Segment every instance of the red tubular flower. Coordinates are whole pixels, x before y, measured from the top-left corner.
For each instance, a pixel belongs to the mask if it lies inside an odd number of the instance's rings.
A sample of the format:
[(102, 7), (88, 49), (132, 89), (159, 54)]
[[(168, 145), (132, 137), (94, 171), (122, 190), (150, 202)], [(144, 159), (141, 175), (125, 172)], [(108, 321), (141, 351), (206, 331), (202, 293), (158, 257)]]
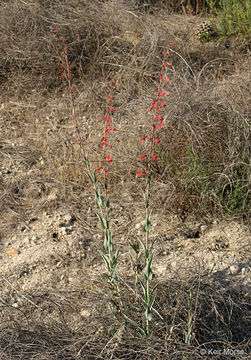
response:
[(109, 127), (105, 127), (105, 134), (110, 133), (108, 134), (112, 134), (112, 131), (115, 131), (117, 129), (110, 127), (112, 126), (107, 126)]
[[(112, 126), (108, 125), (105, 125), (105, 129), (104, 130), (105, 136), (101, 138), (101, 144), (100, 148), (103, 149), (103, 159), (102, 163), (104, 171), (105, 171), (105, 175), (108, 176), (108, 171), (109, 169), (110, 168), (106, 169), (104, 164), (106, 160), (109, 163), (113, 161), (111, 157), (107, 154), (107, 147), (111, 150), (111, 146), (109, 142), (109, 135), (112, 135), (113, 131), (117, 130)], [(110, 117), (109, 114), (115, 111), (115, 108), (110, 104), (113, 99), (112, 93), (115, 88), (116, 87), (111, 86), (110, 89), (110, 93), (108, 97), (107, 95), (107, 105), (106, 112), (104, 118), (103, 118), (106, 123), (106, 124), (110, 124), (112, 122)], [(105, 148), (104, 145), (108, 145)], [(103, 180), (106, 182), (106, 179)]]
[[(153, 141), (160, 143), (160, 140), (154, 136), (156, 130), (159, 130), (159, 126), (165, 128), (164, 124), (161, 122), (165, 119), (161, 115), (162, 109), (166, 107), (166, 104), (161, 101), (160, 102), (160, 98), (167, 99), (165, 98), (171, 94), (162, 87), (163, 81), (170, 82), (170, 79), (166, 76), (164, 72), (166, 67), (172, 66), (171, 63), (165, 61), (166, 56), (166, 52), (163, 52), (163, 59), (162, 66), (160, 74), (156, 75), (155, 74), (155, 78), (160, 78), (159, 83), (157, 95), (152, 103), (151, 108), (150, 106), (149, 112), (154, 111), (154, 120), (152, 124), (152, 129), (149, 135), (150, 143), (148, 151), (148, 155), (141, 156), (141, 160), (148, 158), (147, 169), (146, 171), (140, 171), (136, 172), (136, 175), (140, 175), (148, 173), (148, 176), (151, 172), (151, 158), (160, 159), (158, 155), (154, 154), (154, 145)], [(146, 135), (139, 140), (142, 142), (146, 139)], [(167, 52), (168, 56), (171, 53)]]
[(154, 100), (152, 104), (152, 106), (149, 111), (150, 113), (152, 110), (156, 105), (156, 100)]
[(138, 176), (143, 174), (147, 174), (146, 173), (145, 171), (140, 171), (136, 172), (137, 177)]
[(104, 119), (107, 123), (111, 123), (111, 120), (109, 116), (107, 114), (104, 118)]
[(161, 92), (163, 91), (159, 90), (159, 94), (164, 98), (165, 98), (165, 95)]
[(101, 148), (102, 149), (105, 142), (106, 144), (111, 150), (111, 145), (109, 143), (108, 139), (107, 139), (103, 137), (102, 136), (101, 143), (102, 141)]
[(163, 107), (167, 106), (165, 105), (167, 104), (165, 104), (160, 101), (157, 102)]
[(105, 155), (105, 157), (108, 162), (112, 162), (112, 160), (109, 155)]
[(168, 96), (170, 96), (170, 93), (164, 89), (161, 90)]

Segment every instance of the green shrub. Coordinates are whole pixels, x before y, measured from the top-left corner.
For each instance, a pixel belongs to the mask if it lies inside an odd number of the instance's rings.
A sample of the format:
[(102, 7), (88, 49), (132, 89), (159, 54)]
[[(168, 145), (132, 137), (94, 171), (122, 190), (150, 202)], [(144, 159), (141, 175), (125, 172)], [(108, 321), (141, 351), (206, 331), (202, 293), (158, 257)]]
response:
[(218, 17), (220, 21), (222, 36), (226, 37), (237, 34), (243, 37), (249, 37), (251, 34), (251, 4), (250, 0), (207, 0), (210, 7)]
[(218, 194), (220, 201), (226, 213), (233, 214), (239, 212), (244, 209), (248, 210), (247, 206), (249, 193), (248, 192), (248, 186), (249, 188), (248, 179), (248, 174), (249, 170), (248, 166), (238, 166), (240, 167), (235, 167), (227, 177), (227, 183), (222, 185), (222, 189)]

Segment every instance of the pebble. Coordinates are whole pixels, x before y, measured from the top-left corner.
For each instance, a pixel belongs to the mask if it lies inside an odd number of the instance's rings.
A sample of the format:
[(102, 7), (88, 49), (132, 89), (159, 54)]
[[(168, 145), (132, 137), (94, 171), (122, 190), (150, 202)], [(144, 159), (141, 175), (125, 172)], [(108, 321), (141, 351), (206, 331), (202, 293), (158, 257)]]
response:
[(11, 256), (19, 255), (19, 250), (15, 249), (9, 249), (5, 251), (5, 254)]
[(206, 232), (208, 228), (207, 225), (201, 225), (200, 229), (201, 233), (205, 233)]
[(86, 310), (82, 310), (80, 314), (81, 316), (85, 318), (90, 316), (91, 315), (90, 311)]
[(237, 264), (233, 264), (228, 268), (230, 268), (230, 272), (233, 276), (234, 275), (238, 274), (240, 270), (238, 265)]
[(135, 225), (135, 229), (138, 229), (143, 228), (145, 221), (146, 220), (142, 221), (142, 222)]
[(34, 235), (33, 234), (31, 241), (33, 245), (36, 245), (40, 239), (38, 236)]
[(29, 237), (25, 237), (23, 240), (24, 245), (29, 246), (30, 245), (30, 241)]

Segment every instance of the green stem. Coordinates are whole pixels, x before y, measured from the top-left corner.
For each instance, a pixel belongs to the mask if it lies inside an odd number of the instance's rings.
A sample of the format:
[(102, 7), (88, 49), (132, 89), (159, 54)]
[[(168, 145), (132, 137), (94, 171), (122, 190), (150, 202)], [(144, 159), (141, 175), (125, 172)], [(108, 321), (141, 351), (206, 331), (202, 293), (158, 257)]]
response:
[[(146, 224), (147, 222), (148, 217), (149, 219), (150, 206), (149, 208), (150, 189), (150, 182), (147, 177), (146, 196)], [(147, 262), (150, 256), (149, 251), (149, 232), (147, 228), (145, 240), (146, 252), (147, 257), (146, 260)], [(148, 278), (146, 281), (146, 306), (148, 309), (149, 299), (150, 282)], [(147, 315), (146, 320), (146, 334), (149, 335), (149, 320)], [(150, 176), (151, 164), (151, 162), (149, 162), (148, 174), (148, 178)], [(153, 149), (150, 149), (150, 153), (152, 150)]]

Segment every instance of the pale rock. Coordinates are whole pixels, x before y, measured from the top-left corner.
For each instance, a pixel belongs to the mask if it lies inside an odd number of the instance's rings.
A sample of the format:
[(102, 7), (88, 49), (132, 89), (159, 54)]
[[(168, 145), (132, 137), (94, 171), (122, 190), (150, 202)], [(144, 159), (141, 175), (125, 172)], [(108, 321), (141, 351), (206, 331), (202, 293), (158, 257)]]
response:
[(234, 275), (238, 274), (240, 270), (238, 265), (236, 264), (232, 264), (231, 266), (230, 264), (229, 270), (230, 268), (230, 272), (233, 276)]

